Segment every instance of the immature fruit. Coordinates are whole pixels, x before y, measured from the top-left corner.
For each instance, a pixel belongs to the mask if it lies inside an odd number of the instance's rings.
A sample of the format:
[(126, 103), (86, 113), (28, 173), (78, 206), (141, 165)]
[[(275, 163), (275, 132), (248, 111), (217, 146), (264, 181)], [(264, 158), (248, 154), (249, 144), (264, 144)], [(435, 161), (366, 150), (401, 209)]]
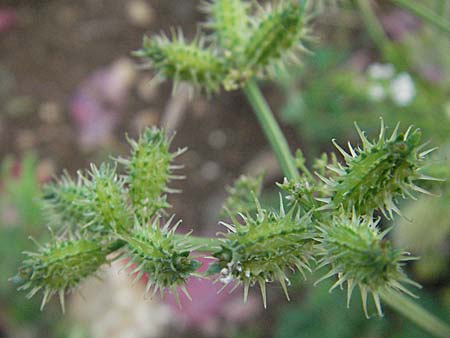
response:
[(406, 252), (393, 248), (391, 242), (383, 239), (387, 232), (380, 232), (377, 226), (378, 221), (374, 222), (371, 217), (365, 218), (358, 218), (354, 212), (351, 218), (345, 216), (335, 217), (331, 224), (322, 224), (319, 228), (319, 253), (322, 257), (319, 263), (319, 268), (326, 266), (331, 270), (315, 283), (318, 283), (325, 279), (337, 276), (338, 280), (330, 289), (347, 284), (347, 304), (349, 304), (354, 287), (358, 286), (360, 290), (363, 308), (367, 318), (367, 295), (371, 293), (380, 317), (382, 314), (379, 291), (390, 290), (400, 291), (415, 296), (401, 284), (405, 283), (420, 287), (417, 283), (413, 282), (404, 274), (402, 267), (407, 260), (416, 259), (409, 256)]
[(106, 234), (112, 231), (127, 231), (131, 222), (132, 218), (127, 205), (127, 198), (124, 184), (124, 180), (117, 175), (115, 166), (111, 166), (103, 163), (99, 168), (91, 164), (91, 170), (84, 176), (80, 176), (83, 183), (87, 190), (87, 195), (86, 199), (80, 202), (80, 206), (83, 208), (85, 215), (92, 219), (88, 226), (100, 233)]
[(205, 26), (210, 29), (214, 30), (212, 37), (219, 47), (220, 46), (225, 57), (230, 59), (230, 63), (236, 61), (233, 60), (241, 50), (248, 35), (250, 20), (248, 12), (250, 6), (246, 1), (238, 0), (213, 0), (211, 1), (206, 1), (201, 8), (208, 14), (209, 19)]
[(58, 227), (65, 226), (74, 230), (90, 223), (90, 222), (93, 219), (85, 214), (85, 210), (79, 203), (87, 198), (87, 190), (80, 180), (75, 181), (69, 177), (66, 172), (56, 183), (51, 183), (44, 186), (42, 196), (45, 214), (51, 224)]
[(331, 179), (321, 178), (331, 187), (332, 195), (329, 201), (333, 207), (343, 206), (348, 212), (354, 210), (359, 214), (372, 214), (374, 210), (379, 209), (388, 217), (393, 218), (393, 212), (400, 213), (396, 203), (400, 196), (404, 198), (408, 196), (414, 198), (411, 191), (429, 193), (413, 183), (417, 180), (434, 179), (420, 173), (425, 157), (430, 151), (420, 152), (421, 130), (410, 127), (404, 134), (398, 134), (398, 124), (389, 139), (385, 138), (386, 129), (382, 123), (379, 137), (377, 141), (370, 142), (361, 130), (356, 126), (363, 145), (355, 149), (349, 144), (350, 155), (333, 141), (335, 145), (344, 157), (346, 165), (329, 166), (337, 175)]
[(127, 173), (125, 181), (128, 187), (128, 192), (131, 203), (136, 213), (142, 213), (148, 217), (157, 213), (170, 206), (166, 200), (166, 192), (177, 192), (167, 186), (170, 180), (183, 178), (183, 176), (172, 175), (172, 170), (179, 168), (172, 164), (173, 159), (183, 153), (185, 149), (180, 149), (174, 153), (169, 152), (171, 139), (167, 138), (165, 132), (155, 128), (146, 128), (137, 141), (129, 140), (131, 147), (131, 156), (127, 159), (121, 158), (117, 161), (124, 165)]
[(308, 265), (312, 254), (312, 228), (309, 215), (300, 216), (298, 209), (293, 208), (286, 214), (281, 201), (279, 213), (271, 212), (262, 209), (257, 201), (257, 213), (255, 217), (241, 215), (244, 221), (243, 225), (232, 216), (233, 225), (221, 222), (230, 230), (223, 242), (221, 249), (213, 255), (219, 260), (210, 266), (209, 274), (220, 273), (220, 280), (226, 285), (234, 281), (236, 286), (244, 284), (244, 300), (247, 299), (248, 289), (256, 283), (260, 286), (264, 304), (266, 308), (266, 297), (265, 284), (278, 279), (288, 299), (287, 286), (289, 280), (286, 274), (289, 269), (297, 268), (299, 271), (310, 270)]
[(173, 32), (171, 40), (165, 36), (158, 36), (150, 39), (144, 37), (143, 47), (135, 55), (148, 59), (153, 67), (162, 78), (171, 78), (174, 82), (174, 92), (180, 83), (184, 82), (188, 83), (197, 89), (204, 89), (207, 94), (219, 91), (221, 83), (225, 74), (225, 68), (223, 62), (218, 56), (216, 51), (211, 47), (206, 48), (204, 44), (204, 38), (198, 36), (190, 43), (186, 42), (181, 32), (177, 34)]
[(26, 252), (27, 258), (19, 269), (17, 276), (13, 278), (13, 281), (23, 282), (23, 285), (19, 287), (19, 290), (30, 290), (26, 297), (30, 298), (34, 296), (37, 292), (42, 291), (44, 295), (42, 300), (41, 309), (45, 306), (53, 295), (58, 294), (60, 299), (61, 306), (64, 312), (64, 294), (72, 289), (77, 288), (82, 280), (89, 276), (94, 275), (101, 265), (107, 262), (106, 256), (108, 253), (106, 248), (103, 244), (96, 240), (80, 239), (75, 239), (63, 240), (55, 239), (44, 246), (39, 246), (38, 252)]
[(197, 270), (201, 263), (193, 259), (189, 256), (192, 249), (186, 236), (175, 237), (175, 231), (180, 222), (171, 227), (171, 222), (173, 218), (169, 219), (165, 225), (161, 227), (160, 222), (160, 218), (156, 217), (152, 224), (145, 222), (136, 219), (134, 231), (122, 237), (127, 243), (127, 250), (122, 257), (129, 260), (125, 268), (135, 265), (135, 267), (130, 274), (136, 274), (135, 280), (139, 280), (146, 273), (148, 277), (148, 282), (146, 287), (145, 294), (149, 292), (152, 286), (154, 295), (158, 290), (162, 294), (165, 289), (171, 289), (178, 301), (177, 287), (180, 287), (183, 292), (190, 298), (190, 297), (184, 285), (188, 277)]
[(298, 62), (296, 50), (306, 50), (302, 43), (301, 39), (307, 35), (307, 31), (305, 21), (304, 8), (297, 2), (285, 1), (280, 1), (273, 9), (270, 5), (265, 9), (261, 9), (260, 16), (251, 19), (252, 27), (246, 34), (241, 33), (241, 38), (245, 36), (245, 42), (239, 50), (233, 57), (233, 62), (229, 64), (227, 75), (223, 82), (225, 90), (232, 90), (244, 86), (249, 79), (254, 76), (265, 77), (266, 75), (275, 73), (278, 68), (283, 67), (290, 62)]
[(222, 217), (226, 217), (228, 212), (232, 210), (234, 214), (242, 213), (243, 214), (252, 214), (256, 211), (257, 207), (255, 199), (259, 198), (261, 193), (264, 175), (260, 174), (255, 177), (242, 175), (236, 180), (232, 186), (226, 188), (228, 196), (224, 203), (221, 213)]

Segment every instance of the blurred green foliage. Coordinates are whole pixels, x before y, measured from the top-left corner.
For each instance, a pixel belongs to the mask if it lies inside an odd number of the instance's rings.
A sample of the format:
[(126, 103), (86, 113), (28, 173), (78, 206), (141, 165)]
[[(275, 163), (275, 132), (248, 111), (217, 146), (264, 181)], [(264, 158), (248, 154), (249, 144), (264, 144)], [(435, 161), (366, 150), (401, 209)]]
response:
[[(317, 288), (308, 283), (304, 289), (306, 295), (303, 302), (283, 305), (278, 313), (273, 336), (279, 338), (317, 338), (321, 337), (332, 338), (354, 338), (359, 337), (382, 338), (411, 338), (428, 337), (429, 335), (407, 320), (391, 311), (385, 306), (384, 311), (388, 320), (374, 316), (367, 321), (362, 312), (360, 302), (353, 301), (347, 310), (346, 305), (346, 292), (336, 289), (331, 293), (327, 292), (333, 282), (323, 282)], [(417, 301), (426, 308), (432, 309), (435, 314), (444, 318), (450, 315), (438, 298), (430, 294), (419, 292), (420, 299)], [(370, 313), (375, 314), (374, 306)]]
[(7, 280), (14, 275), (23, 258), (22, 251), (33, 249), (35, 245), (29, 239), (29, 235), (37, 239), (43, 238), (45, 230), (39, 198), (40, 188), (36, 172), (37, 163), (35, 154), (27, 153), (19, 162), (11, 157), (4, 159), (1, 165), (0, 194), (0, 275), (3, 276), (0, 285), (0, 309), (6, 315), (7, 327), (2, 328), (6, 337), (52, 337), (52, 328), (57, 325), (59, 315), (55, 307), (44, 313), (39, 311), (40, 300), (36, 298), (30, 301), (15, 290), (17, 286)]
[(449, 273), (450, 252), (448, 249), (450, 245), (450, 220), (448, 208), (450, 204), (450, 143), (440, 149), (432, 159), (427, 169), (426, 174), (441, 178), (444, 182), (431, 182), (435, 184), (428, 183), (426, 188), (436, 194), (436, 196), (425, 196), (415, 201), (410, 201), (403, 207), (405, 218), (396, 219), (396, 225), (393, 232), (394, 239), (399, 247), (403, 247), (412, 252), (416, 255), (420, 256), (420, 260), (415, 261), (412, 265), (415, 273), (419, 280), (426, 282), (436, 282), (445, 280)]
[[(280, 78), (280, 85), (286, 96), (286, 102), (282, 110), (283, 120), (298, 129), (300, 137), (308, 144), (304, 148), (311, 155), (316, 155), (319, 148), (329, 144), (332, 138), (339, 140), (345, 139), (350, 135), (354, 135), (352, 122), (356, 121), (368, 134), (375, 133), (378, 125), (379, 118), (383, 117), (386, 125), (395, 125), (398, 120), (405, 126), (412, 124), (421, 127), (425, 139), (432, 139), (434, 144), (439, 144), (448, 137), (450, 129), (450, 120), (448, 115), (450, 107), (450, 99), (447, 91), (444, 87), (426, 82), (413, 74), (410, 74), (413, 80), (416, 94), (411, 103), (406, 106), (399, 106), (388, 96), (389, 82), (372, 80), (367, 73), (358, 72), (348, 64), (348, 55), (344, 52), (333, 49), (325, 48), (316, 51), (306, 64), (289, 73), (282, 74)], [(378, 100), (371, 99), (370, 92), (372, 86), (382, 86), (386, 98)], [(397, 76), (401, 74), (394, 65)]]

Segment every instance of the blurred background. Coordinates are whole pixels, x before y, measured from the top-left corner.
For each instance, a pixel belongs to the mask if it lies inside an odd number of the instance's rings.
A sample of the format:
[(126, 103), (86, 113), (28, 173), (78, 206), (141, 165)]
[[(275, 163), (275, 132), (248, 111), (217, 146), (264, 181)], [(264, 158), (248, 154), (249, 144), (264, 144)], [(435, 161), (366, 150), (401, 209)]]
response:
[[(251, 292), (248, 303), (243, 305), (242, 291), (216, 293), (220, 286), (194, 279), (189, 281), (188, 288), (194, 300), (184, 301), (181, 311), (171, 298), (143, 300), (143, 283), (132, 286), (126, 274), (118, 273), (120, 263), (104, 268), (102, 282), (95, 279), (85, 281), (80, 292), (70, 294), (67, 314), (63, 316), (55, 300), (41, 313), (39, 297), (28, 300), (8, 280), (15, 272), (22, 259), (21, 251), (35, 249), (28, 236), (44, 242), (49, 235), (39, 202), (41, 185), (66, 169), (74, 176), (76, 170), (128, 152), (124, 134), (134, 137), (144, 126), (163, 125), (171, 132), (177, 131), (173, 148), (188, 146), (189, 150), (181, 159), (187, 179), (176, 184), (184, 193), (170, 196), (174, 211), (183, 221), (184, 230), (193, 229), (195, 234), (212, 236), (220, 229), (217, 224), (226, 189), (241, 173), (256, 174), (265, 169), (263, 199), (269, 206), (278, 196), (273, 184), (282, 178), (275, 159), (243, 95), (239, 92), (222, 93), (210, 100), (198, 95), (190, 101), (185, 88), (171, 96), (171, 84), (152, 82), (152, 72), (139, 69), (139, 62), (131, 57), (131, 51), (139, 49), (142, 37), (180, 26), (189, 38), (196, 34), (196, 23), (205, 19), (197, 9), (201, 1), (185, 0), (0, 0), (0, 337), (137, 338), (164, 337), (424, 337), (428, 335), (385, 307), (385, 319), (363, 317), (359, 299), (354, 296), (350, 309), (346, 309), (344, 292), (337, 290), (330, 294), (326, 282), (314, 287), (297, 275), (292, 281), (291, 302), (287, 302), (279, 286), (268, 287), (269, 308), (264, 311), (258, 290)], [(423, 129), (424, 140), (439, 148), (427, 166), (428, 173), (448, 181), (426, 187), (441, 197), (424, 197), (402, 205), (405, 217), (396, 219), (391, 236), (397, 246), (405, 248), (422, 259), (407, 266), (408, 274), (423, 285), (418, 302), (442, 318), (450, 320), (450, 188), (450, 32), (450, 3), (446, 0), (416, 0), (411, 3), (425, 8), (444, 25), (440, 27), (388, 1), (349, 0), (335, 1), (313, 1), (315, 9), (314, 41), (307, 45), (314, 52), (302, 57), (303, 63), (278, 76), (276, 80), (261, 85), (293, 149), (300, 147), (308, 160), (332, 150), (331, 139), (336, 138), (339, 143), (357, 140), (354, 121), (375, 138), (381, 116), (390, 127), (400, 120), (404, 129), (411, 123)]]

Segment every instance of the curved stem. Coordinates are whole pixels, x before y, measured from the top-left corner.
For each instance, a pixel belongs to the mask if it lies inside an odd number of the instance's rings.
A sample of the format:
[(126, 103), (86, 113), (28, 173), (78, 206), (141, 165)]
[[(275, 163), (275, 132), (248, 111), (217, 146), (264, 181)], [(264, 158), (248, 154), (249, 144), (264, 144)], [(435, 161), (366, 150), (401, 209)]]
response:
[(409, 0), (393, 0), (394, 3), (400, 7), (404, 8), (423, 20), (431, 24), (448, 34), (450, 34), (450, 25), (448, 21), (436, 14), (431, 10), (424, 6), (418, 3), (414, 3), (413, 1)]
[(450, 328), (449, 326), (419, 305), (413, 302), (405, 296), (397, 292), (389, 291), (381, 291), (380, 296), (384, 302), (422, 328), (436, 337), (445, 338), (450, 337)]
[(298, 179), (299, 177), (298, 171), (295, 165), (294, 159), (291, 153), (287, 142), (281, 130), (259, 88), (254, 81), (250, 80), (243, 89), (266, 136), (277, 158), (282, 171), (285, 176), (290, 179)]
[(367, 0), (357, 0), (356, 2), (362, 17), (365, 26), (370, 37), (380, 50), (384, 51), (389, 42), (386, 36), (384, 30), (375, 13), (369, 1)]

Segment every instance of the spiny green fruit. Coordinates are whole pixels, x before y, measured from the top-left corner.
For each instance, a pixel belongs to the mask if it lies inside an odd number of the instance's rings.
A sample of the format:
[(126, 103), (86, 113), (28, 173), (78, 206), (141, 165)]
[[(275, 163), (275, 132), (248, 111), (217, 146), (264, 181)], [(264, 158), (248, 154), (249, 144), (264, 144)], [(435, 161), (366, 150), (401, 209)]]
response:
[(319, 207), (319, 202), (317, 201), (315, 196), (319, 190), (318, 185), (312, 183), (311, 181), (304, 177), (299, 178), (301, 179), (295, 180), (289, 180), (285, 178), (282, 184), (278, 183), (277, 186), (287, 194), (286, 198), (291, 204), (295, 204), (301, 206), (303, 210), (309, 211), (313, 211)]
[(246, 67), (263, 67), (268, 65), (274, 61), (278, 61), (292, 50), (296, 46), (298, 45), (303, 34), (304, 22), (303, 8), (297, 3), (293, 3), (289, 1), (283, 1), (275, 8), (269, 8), (262, 13), (248, 39), (244, 49), (245, 63)]
[(71, 228), (76, 226), (78, 228), (90, 223), (92, 219), (85, 214), (84, 209), (79, 203), (87, 198), (87, 188), (83, 186), (80, 179), (74, 180), (70, 178), (68, 174), (66, 172), (57, 182), (44, 185), (42, 197), (44, 209), (47, 218), (51, 225), (59, 227), (64, 226)]
[(301, 41), (307, 32), (303, 6), (298, 2), (282, 1), (274, 8), (270, 7), (262, 12), (259, 18), (255, 19), (254, 26), (249, 35), (243, 48), (240, 68), (235, 70), (230, 71), (226, 81), (228, 83), (243, 81), (240, 77), (245, 78), (252, 74), (262, 76), (274, 71), (276, 67), (282, 66), (289, 61), (297, 62), (296, 50), (306, 50)]
[(221, 214), (224, 218), (232, 210), (234, 214), (240, 213), (245, 214), (251, 214), (255, 212), (257, 208), (255, 201), (255, 199), (259, 198), (261, 193), (264, 175), (260, 173), (258, 176), (254, 177), (242, 175), (234, 182), (233, 186), (227, 188), (228, 196), (223, 206)]
[(381, 210), (386, 217), (393, 217), (392, 211), (401, 214), (396, 204), (399, 197), (416, 199), (411, 191), (429, 193), (413, 183), (417, 180), (434, 179), (420, 173), (426, 154), (435, 149), (419, 152), (424, 147), (420, 145), (421, 133), (420, 129), (413, 129), (411, 125), (405, 133), (399, 134), (397, 126), (390, 137), (386, 138), (386, 129), (381, 121), (380, 133), (377, 141), (370, 142), (356, 124), (357, 130), (362, 142), (362, 146), (355, 149), (349, 144), (349, 154), (333, 140), (334, 144), (344, 157), (346, 166), (339, 165), (327, 167), (338, 175), (329, 179), (319, 176), (328, 184), (332, 192), (331, 198), (327, 201), (332, 206), (337, 208), (341, 206), (348, 211), (355, 209), (357, 213), (371, 215), (375, 209)]
[(293, 207), (285, 214), (283, 203), (280, 196), (280, 209), (278, 213), (263, 210), (257, 201), (257, 213), (255, 217), (240, 214), (243, 220), (243, 224), (239, 223), (235, 217), (231, 215), (233, 225), (222, 222), (229, 230), (219, 250), (213, 254), (219, 260), (210, 266), (208, 274), (220, 273), (219, 279), (224, 283), (224, 287), (234, 281), (236, 286), (244, 284), (244, 300), (247, 300), (248, 288), (258, 282), (260, 287), (264, 304), (266, 308), (266, 282), (271, 282), (277, 279), (281, 285), (288, 299), (287, 288), (286, 284), (290, 284), (286, 274), (287, 270), (296, 267), (299, 271), (310, 270), (308, 265), (312, 254), (312, 225), (308, 214), (301, 217), (298, 209)]
[(141, 134), (137, 141), (132, 140), (128, 140), (131, 146), (131, 156), (128, 158), (120, 158), (117, 161), (125, 166), (127, 174), (125, 178), (125, 182), (128, 187), (128, 192), (130, 200), (135, 212), (142, 213), (148, 217), (170, 206), (167, 202), (165, 193), (178, 191), (167, 187), (169, 180), (185, 178), (182, 176), (173, 175), (171, 171), (181, 167), (172, 164), (172, 161), (186, 150), (186, 148), (180, 149), (174, 153), (168, 152), (172, 139), (167, 138), (165, 132), (156, 128), (147, 128)]
[(109, 253), (105, 244), (95, 240), (76, 238), (65, 240), (54, 238), (52, 241), (44, 246), (39, 245), (38, 252), (24, 252), (27, 256), (19, 270), (17, 276), (13, 277), (12, 280), (19, 283), (23, 283), (18, 290), (30, 290), (26, 297), (30, 298), (34, 296), (37, 292), (42, 291), (44, 296), (41, 305), (41, 309), (47, 304), (53, 295), (58, 294), (63, 312), (64, 310), (64, 297), (65, 293), (79, 286), (80, 282), (89, 276), (94, 275), (101, 265), (107, 263), (106, 255)]
[(331, 270), (318, 280), (316, 284), (325, 279), (337, 276), (337, 280), (330, 290), (347, 284), (347, 305), (348, 307), (355, 286), (359, 287), (365, 316), (368, 317), (367, 306), (367, 296), (371, 294), (378, 312), (382, 316), (380, 297), (379, 292), (387, 290), (400, 291), (415, 296), (401, 284), (405, 283), (420, 287), (417, 283), (413, 282), (404, 274), (402, 267), (406, 261), (415, 259), (403, 251), (393, 248), (391, 242), (384, 239), (388, 231), (380, 232), (377, 226), (378, 221), (374, 222), (372, 217), (363, 218), (357, 217), (354, 212), (350, 219), (345, 215), (336, 218), (329, 224), (322, 224), (318, 227), (319, 233), (317, 240), (319, 253), (322, 257), (319, 262), (318, 269), (325, 266)]
[(108, 233), (112, 230), (117, 231), (127, 231), (132, 220), (127, 203), (127, 198), (124, 179), (117, 175), (115, 166), (105, 164), (101, 164), (98, 168), (92, 164), (89, 172), (84, 176), (80, 174), (80, 178), (87, 190), (87, 196), (85, 200), (80, 201), (79, 205), (83, 208), (85, 215), (92, 220), (86, 225), (100, 233)]
[(205, 26), (213, 30), (212, 39), (220, 46), (225, 57), (229, 59), (230, 62), (235, 62), (234, 58), (240, 53), (248, 35), (250, 20), (248, 13), (250, 5), (245, 1), (239, 0), (208, 0), (203, 3), (202, 8), (204, 12), (208, 14), (209, 19)]
[[(320, 209), (321, 204), (320, 200), (328, 195), (329, 189), (322, 181), (312, 174), (306, 166), (304, 157), (301, 151), (297, 149), (295, 161), (300, 173), (300, 177), (296, 179), (292, 179), (284, 178), (283, 183), (277, 183), (277, 186), (286, 193), (286, 200), (292, 205), (296, 205), (306, 212), (311, 212), (314, 219), (323, 219), (325, 215)], [(313, 165), (313, 168), (317, 170), (320, 175), (324, 175), (329, 171), (326, 167), (331, 163), (336, 163), (335, 156), (328, 157), (327, 154), (323, 154)]]
[(225, 69), (223, 61), (218, 57), (217, 53), (213, 47), (205, 47), (204, 38), (198, 35), (190, 44), (186, 42), (181, 31), (177, 33), (173, 32), (171, 40), (165, 36), (157, 36), (150, 39), (145, 37), (143, 43), (143, 48), (134, 55), (148, 59), (151, 63), (151, 67), (155, 69), (160, 77), (174, 80), (174, 91), (176, 91), (178, 86), (182, 81), (191, 84), (195, 89), (204, 89), (207, 94), (219, 91), (221, 83), (225, 74)]
[(190, 297), (184, 285), (187, 278), (191, 276), (201, 264), (200, 262), (191, 258), (190, 254), (193, 248), (189, 243), (189, 234), (182, 236), (176, 236), (175, 231), (181, 221), (172, 226), (173, 215), (162, 228), (160, 218), (156, 216), (152, 224), (136, 219), (134, 231), (121, 237), (127, 242), (127, 249), (122, 257), (129, 260), (123, 269), (127, 269), (133, 265), (137, 266), (131, 272), (131, 274), (136, 274), (135, 281), (140, 280), (144, 274), (148, 274), (148, 281), (145, 292), (146, 296), (153, 285), (153, 291), (152, 296), (159, 290), (161, 295), (166, 288), (171, 289), (178, 302), (178, 296), (177, 287), (181, 288), (188, 298)]

